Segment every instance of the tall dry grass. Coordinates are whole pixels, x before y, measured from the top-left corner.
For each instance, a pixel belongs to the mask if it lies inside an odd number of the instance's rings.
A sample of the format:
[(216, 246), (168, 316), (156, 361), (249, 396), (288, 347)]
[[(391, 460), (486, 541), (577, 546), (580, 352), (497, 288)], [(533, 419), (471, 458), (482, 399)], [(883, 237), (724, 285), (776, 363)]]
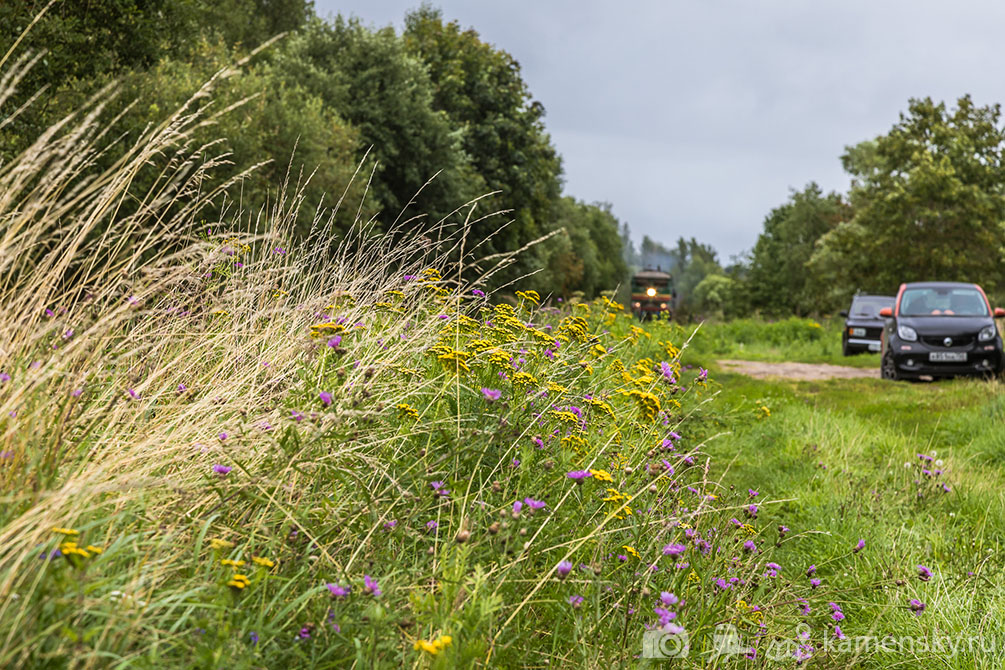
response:
[[(48, 654), (73, 656), (74, 641), (33, 625), (44, 573), (28, 569), (51, 542), (53, 527), (79, 528), (92, 544), (116, 547), (126, 541), (150, 556), (124, 562), (130, 571), (116, 588), (142, 606), (132, 613), (133, 625), (99, 627), (101, 637), (138, 635), (148, 619), (142, 609), (156, 607), (155, 589), (181, 567), (156, 555), (158, 546), (188, 547), (222, 503), (219, 489), (207, 484), (207, 462), (232, 462), (251, 473), (262, 459), (275, 457), (267, 444), (250, 439), (259, 426), (277, 426), (290, 410), (280, 405), (283, 395), (312, 381), (302, 378), (303, 360), (324, 343), (304, 339), (310, 325), (326, 320), (336, 302), (347, 323), (364, 322), (387, 291), (401, 289), (401, 276), (432, 267), (445, 270), (446, 258), (464, 258), (464, 227), (437, 222), (409, 235), (416, 222), (405, 217), (387, 234), (377, 235), (375, 221), (359, 219), (350, 231), (333, 230), (334, 211), (317, 211), (310, 237), (295, 242), (290, 229), (303, 200), (296, 183), (281, 183), (270, 207), (258, 212), (234, 212), (229, 221), (204, 222), (200, 215), (209, 203), (222, 199), (241, 176), (206, 191), (209, 174), (229, 157), (193, 138), (218, 112), (204, 102), (227, 70), (209, 82), (182, 107), (132, 140), (112, 135), (112, 124), (99, 120), (116, 99), (114, 87), (103, 89), (82, 109), (46, 131), (26, 151), (0, 169), (0, 373), (0, 494), (4, 499), (0, 543), (0, 666), (23, 664), (45, 646)], [(435, 323), (403, 318), (375, 333), (357, 335), (360, 357), (389, 365), (433, 341)], [(286, 454), (291, 464), (272, 481), (249, 480), (248, 491), (229, 491), (227, 495), (259, 495), (280, 511), (297, 501), (296, 484), (309, 466)], [(7, 100), (35, 58), (17, 60), (0, 84), (0, 102)], [(460, 309), (424, 292), (408, 295), (410, 311)], [(361, 386), (372, 372), (362, 365), (345, 371), (347, 387)], [(126, 144), (122, 156), (103, 169), (97, 160), (114, 145)], [(389, 437), (375, 432), (345, 451), (367, 452), (361, 445)], [(220, 426), (234, 426), (226, 441), (219, 439)], [(511, 254), (494, 259), (496, 269), (511, 261)], [(319, 419), (311, 430), (322, 433), (329, 427)], [(264, 520), (246, 519), (250, 533)], [(351, 412), (336, 420), (359, 421)], [(137, 188), (141, 173), (150, 187)], [(474, 202), (466, 207), (470, 226)]]

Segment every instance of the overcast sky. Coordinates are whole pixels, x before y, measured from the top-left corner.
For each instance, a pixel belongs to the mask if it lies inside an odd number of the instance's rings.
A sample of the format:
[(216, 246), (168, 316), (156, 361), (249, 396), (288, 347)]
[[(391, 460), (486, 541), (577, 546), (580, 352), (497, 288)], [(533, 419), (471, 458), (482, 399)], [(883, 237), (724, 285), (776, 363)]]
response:
[[(790, 191), (814, 180), (827, 190), (846, 190), (848, 181), (838, 161), (844, 146), (887, 132), (912, 96), (951, 101), (969, 92), (980, 105), (1005, 100), (1005, 70), (1002, 66), (1005, 3), (997, 1), (875, 0), (440, 0), (445, 18), (476, 29), (484, 39), (516, 57), (533, 96), (547, 108), (546, 126), (564, 160), (566, 192), (586, 201), (610, 201), (618, 218), (628, 222), (637, 241), (644, 234), (668, 243), (683, 235), (713, 244), (723, 261), (753, 245), (769, 210), (785, 201)], [(372, 26), (402, 26), (404, 14), (421, 0), (314, 0), (319, 15), (353, 14)]]

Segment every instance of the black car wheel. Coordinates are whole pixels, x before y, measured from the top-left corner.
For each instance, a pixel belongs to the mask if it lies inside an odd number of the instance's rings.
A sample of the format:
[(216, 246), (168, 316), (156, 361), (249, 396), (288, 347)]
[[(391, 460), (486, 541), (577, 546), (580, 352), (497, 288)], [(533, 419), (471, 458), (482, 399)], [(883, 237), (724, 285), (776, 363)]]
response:
[(894, 381), (898, 381), (900, 377), (891, 354), (888, 349), (881, 359), (881, 378)]

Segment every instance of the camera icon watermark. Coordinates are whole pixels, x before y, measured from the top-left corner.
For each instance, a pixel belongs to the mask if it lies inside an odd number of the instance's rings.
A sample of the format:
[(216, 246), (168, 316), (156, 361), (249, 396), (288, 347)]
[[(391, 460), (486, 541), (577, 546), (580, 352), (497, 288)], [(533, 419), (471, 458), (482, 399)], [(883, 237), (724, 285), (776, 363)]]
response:
[(690, 650), (690, 640), (687, 632), (682, 629), (676, 632), (670, 632), (661, 628), (645, 631), (643, 635), (643, 646), (641, 658), (654, 659), (686, 658)]

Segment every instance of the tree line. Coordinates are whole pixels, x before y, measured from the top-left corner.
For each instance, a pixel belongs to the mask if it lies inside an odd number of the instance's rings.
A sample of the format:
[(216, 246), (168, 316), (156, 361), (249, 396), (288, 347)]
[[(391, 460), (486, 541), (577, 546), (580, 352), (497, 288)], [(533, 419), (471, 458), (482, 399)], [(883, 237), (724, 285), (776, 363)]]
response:
[[(608, 204), (583, 202), (564, 194), (562, 160), (544, 126), (545, 108), (532, 97), (516, 59), (426, 5), (406, 15), (404, 30), (368, 27), (355, 18), (320, 19), (306, 0), (91, 0), (85, 3), (58, 2), (48, 8), (25, 35), (19, 50), (44, 54), (4, 107), (4, 115), (30, 103), (0, 136), (0, 160), (22, 151), (44, 130), (114, 82), (121, 101), (135, 101), (115, 122), (114, 130), (127, 139), (180, 106), (214, 74), (252, 55), (235, 76), (220, 81), (206, 104), (209, 115), (243, 101), (204, 130), (205, 142), (225, 138), (210, 151), (227, 158), (214, 172), (220, 183), (264, 162), (241, 181), (240, 193), (230, 195), (249, 213), (266, 203), (283, 180), (307, 182), (298, 228), (306, 236), (317, 208), (340, 206), (335, 229), (345, 231), (357, 220), (374, 221), (377, 233), (408, 234), (473, 220), (465, 245), (478, 259), (532, 245), (492, 279), (493, 286), (533, 287), (545, 294), (591, 296), (618, 285), (626, 275), (617, 220)], [(17, 0), (0, 4), (0, 27), (5, 45), (12, 45), (46, 6), (49, 0)], [(256, 53), (256, 49), (279, 32), (286, 35)], [(114, 145), (100, 160), (109, 163), (117, 157)], [(205, 213), (210, 220), (228, 210), (224, 201), (218, 211)], [(474, 215), (462, 206), (479, 198)], [(110, 120), (124, 105), (108, 105)]]
[(902, 282), (929, 280), (977, 282), (992, 296), (1005, 300), (1005, 137), (999, 105), (977, 106), (969, 96), (962, 96), (953, 108), (929, 98), (911, 99), (906, 110), (887, 133), (846, 148), (840, 160), (851, 181), (847, 191), (826, 193), (812, 181), (766, 215), (762, 230), (753, 248), (728, 266), (721, 266), (712, 249), (682, 238), (676, 249), (660, 249), (673, 257), (678, 274), (683, 274), (683, 316), (743, 316), (757, 313), (768, 316), (831, 314), (847, 306), (856, 292), (894, 295)]
[[(123, 103), (104, 112), (124, 139), (135, 135), (179, 106), (220, 69), (242, 63), (204, 102), (209, 113), (236, 105), (203, 130), (205, 142), (225, 138), (210, 150), (227, 158), (214, 172), (222, 183), (256, 164), (258, 168), (242, 178), (240, 191), (207, 215), (223, 217), (236, 198), (248, 213), (268, 202), (287, 175), (307, 183), (297, 227), (306, 236), (316, 208), (340, 206), (335, 229), (346, 231), (357, 217), (375, 221), (377, 233), (423, 231), (437, 224), (474, 220), (466, 245), (481, 259), (522, 248), (547, 235), (492, 280), (494, 287), (529, 287), (564, 298), (626, 287), (632, 270), (657, 264), (674, 273), (681, 317), (817, 314), (839, 310), (856, 291), (893, 293), (901, 281), (928, 279), (975, 281), (1005, 298), (1005, 165), (1005, 138), (999, 105), (978, 106), (966, 95), (954, 105), (914, 98), (887, 133), (847, 148), (840, 159), (851, 180), (847, 191), (825, 193), (812, 181), (768, 213), (753, 249), (725, 264), (711, 247), (686, 234), (669, 246), (645, 236), (637, 249), (626, 222), (619, 221), (608, 204), (583, 202), (563, 194), (562, 160), (544, 126), (545, 109), (533, 97), (513, 56), (426, 5), (406, 15), (403, 30), (370, 27), (353, 18), (320, 19), (309, 0), (95, 0), (49, 4), (47, 0), (13, 0), (0, 4), (0, 31), (5, 45), (42, 55), (0, 112), (0, 160), (6, 163), (45, 129), (114, 83)], [(476, 214), (457, 208), (480, 197)], [(98, 161), (115, 161), (115, 144)], [(256, 52), (278, 33), (285, 36)]]

